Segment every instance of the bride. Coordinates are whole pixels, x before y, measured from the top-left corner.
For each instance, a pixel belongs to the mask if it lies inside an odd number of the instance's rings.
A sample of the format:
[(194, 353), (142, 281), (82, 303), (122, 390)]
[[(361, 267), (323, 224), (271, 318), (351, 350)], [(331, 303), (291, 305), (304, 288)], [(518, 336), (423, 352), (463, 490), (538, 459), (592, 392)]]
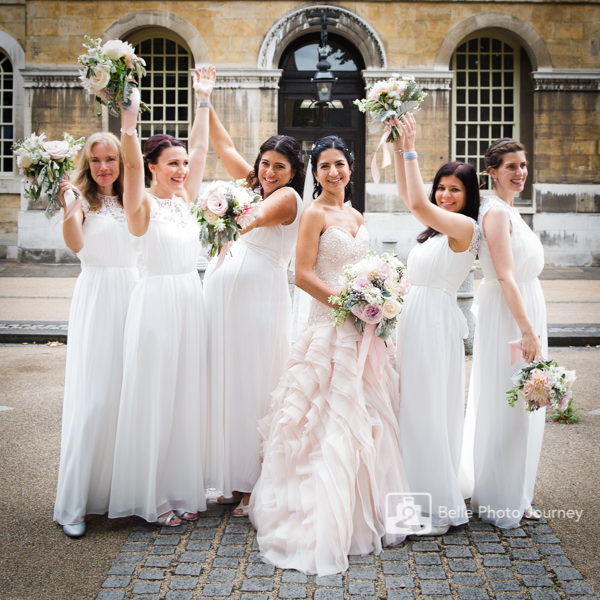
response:
[(385, 537), (384, 509), (386, 493), (406, 491), (396, 421), (391, 400), (397, 396), (397, 379), (389, 352), (381, 376), (376, 373), (371, 357), (367, 358), (362, 377), (357, 381), (358, 353), (362, 337), (350, 321), (336, 328), (329, 314), (329, 296), (340, 292), (344, 265), (362, 260), (369, 248), (369, 236), (360, 213), (344, 203), (350, 198), (353, 157), (340, 137), (328, 136), (318, 141), (310, 154), (316, 199), (306, 207), (301, 218), (296, 257), (296, 284), (313, 296), (308, 325), (294, 346), (288, 368), (272, 395), (271, 413), (259, 423), (263, 440), (263, 462), (261, 474), (250, 499), (250, 517), (257, 530), (257, 539), (263, 559), (279, 567), (324, 575), (346, 571), (349, 554), (380, 553), (383, 539), (387, 544), (403, 542), (404, 536)]

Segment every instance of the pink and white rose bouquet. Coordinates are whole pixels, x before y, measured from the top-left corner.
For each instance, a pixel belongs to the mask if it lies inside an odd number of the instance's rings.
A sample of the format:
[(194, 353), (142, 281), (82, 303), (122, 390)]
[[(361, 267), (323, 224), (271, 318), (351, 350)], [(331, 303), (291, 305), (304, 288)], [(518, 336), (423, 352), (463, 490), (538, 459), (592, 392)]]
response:
[[(85, 89), (95, 96), (96, 113), (100, 115), (102, 105), (106, 105), (113, 116), (120, 116), (120, 102), (125, 110), (131, 106), (131, 89), (138, 87), (141, 79), (146, 73), (144, 58), (136, 56), (133, 46), (128, 43), (118, 39), (108, 41), (102, 45), (101, 39), (95, 39), (85, 36), (84, 46), (88, 53), (78, 56), (78, 62), (84, 68), (80, 70), (80, 79)], [(146, 104), (140, 101), (140, 111), (149, 109)]]
[(66, 173), (72, 169), (76, 156), (83, 146), (86, 138), (77, 139), (67, 133), (63, 133), (63, 140), (47, 140), (44, 133), (38, 135), (34, 133), (22, 141), (14, 143), (12, 147), (20, 173), (25, 177), (24, 194), (26, 198), (36, 201), (41, 197), (47, 198), (46, 216), (51, 217), (61, 206), (58, 196), (60, 183)]
[(232, 181), (215, 181), (209, 184), (201, 193), (197, 201), (192, 206), (192, 212), (200, 224), (200, 239), (203, 245), (209, 246), (209, 255), (215, 257), (228, 242), (232, 242), (238, 238), (241, 230), (248, 226), (256, 217), (262, 200), (261, 196), (245, 186), (245, 180), (234, 180)]
[(512, 377), (513, 387), (507, 393), (507, 401), (512, 407), (520, 400), (524, 400), (526, 411), (533, 412), (544, 406), (551, 407), (557, 411), (564, 411), (568, 406), (572, 398), (571, 387), (576, 378), (576, 372), (567, 370), (560, 366), (553, 360), (542, 360), (533, 362), (516, 372)]
[[(355, 100), (354, 103), (361, 112), (369, 114), (377, 124), (386, 124), (388, 120), (395, 116), (399, 117), (408, 112), (416, 112), (427, 95), (417, 84), (412, 76), (394, 75), (386, 80), (379, 80), (369, 88), (365, 99)], [(402, 134), (393, 126), (388, 137), (387, 142), (397, 139)]]
[(338, 296), (330, 296), (329, 301), (335, 306), (330, 312), (336, 326), (342, 325), (348, 318), (352, 318), (356, 329), (363, 334), (365, 325), (375, 325), (375, 335), (386, 340), (397, 325), (397, 316), (401, 312), (403, 299), (410, 287), (403, 263), (392, 253), (377, 254), (369, 252), (367, 256), (356, 264), (344, 266), (344, 285)]

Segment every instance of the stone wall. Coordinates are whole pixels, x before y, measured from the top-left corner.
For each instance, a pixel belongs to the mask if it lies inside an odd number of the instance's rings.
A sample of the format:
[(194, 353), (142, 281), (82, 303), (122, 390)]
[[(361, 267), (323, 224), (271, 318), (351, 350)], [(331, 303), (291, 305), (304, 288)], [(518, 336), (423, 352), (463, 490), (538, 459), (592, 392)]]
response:
[[(600, 212), (600, 1), (499, 0), (492, 2), (418, 0), (380, 1), (343, 1), (321, 7), (341, 13), (337, 32), (352, 40), (363, 55), (367, 67), (363, 74), (366, 84), (395, 72), (413, 73), (430, 94), (420, 115), (419, 158), (425, 181), (430, 181), (439, 165), (450, 158), (451, 57), (458, 43), (475, 31), (496, 31), (522, 46), (531, 66), (532, 108), (531, 179), (533, 183), (532, 223), (556, 260), (596, 264), (600, 255), (600, 230), (587, 227)], [(309, 30), (302, 11), (322, 6), (299, 1), (133, 1), (4, 0), (0, 13), (0, 44), (10, 55), (22, 80), (17, 92), (15, 132), (18, 138), (38, 130), (57, 137), (65, 131), (82, 136), (108, 126), (108, 119), (95, 117), (91, 98), (78, 86), (76, 64), (84, 36), (132, 38), (146, 28), (169, 30), (188, 46), (196, 63), (215, 63), (220, 78), (212, 102), (244, 155), (252, 161), (261, 142), (277, 129), (278, 58), (287, 44)], [(392, 222), (403, 249), (409, 247), (414, 228), (405, 206), (396, 194), (392, 167), (382, 172), (381, 184), (373, 183), (368, 166), (380, 136), (368, 132), (366, 154), (367, 211), (377, 241), (388, 239)], [(48, 251), (58, 260), (64, 260), (60, 231), (39, 231), (46, 225), (37, 209), (22, 204), (19, 219), (20, 256), (49, 258)], [(16, 176), (0, 175), (0, 195), (14, 196), (20, 185)], [(207, 173), (216, 179), (227, 175), (213, 152), (208, 158)]]

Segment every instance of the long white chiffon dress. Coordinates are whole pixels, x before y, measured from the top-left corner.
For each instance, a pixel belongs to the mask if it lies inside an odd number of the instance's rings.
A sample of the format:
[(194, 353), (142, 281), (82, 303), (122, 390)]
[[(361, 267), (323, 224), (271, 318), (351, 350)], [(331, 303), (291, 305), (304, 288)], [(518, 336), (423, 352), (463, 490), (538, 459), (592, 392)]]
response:
[(302, 199), (297, 193), (297, 214), (292, 224), (255, 228), (234, 242), (222, 264), (218, 266), (218, 256), (213, 259), (207, 269), (204, 281), (205, 302), (209, 321), (210, 437), (208, 452), (207, 480), (210, 487), (215, 488), (228, 498), (235, 492), (252, 492), (260, 471), (258, 421), (268, 411), (269, 395), (277, 384), (289, 357), (292, 311), (287, 269), (294, 252), (302, 206)]
[[(250, 500), (250, 518), (257, 530), (257, 539), (262, 559), (279, 567), (323, 575), (343, 572), (348, 568), (348, 554), (380, 553), (383, 544), (397, 544), (404, 540), (404, 535), (386, 535), (386, 494), (407, 492), (393, 401), (398, 395), (398, 376), (395, 370), (393, 344), (389, 346), (381, 372), (375, 364), (372, 352), (368, 354), (362, 375), (359, 380), (359, 350), (363, 338), (351, 321), (335, 328), (327, 306), (313, 299), (306, 330), (294, 344), (287, 368), (271, 399), (271, 411), (260, 423), (264, 454), (261, 473)], [(369, 247), (369, 231), (362, 225), (354, 237), (344, 228), (330, 226), (321, 236), (314, 272), (334, 290), (342, 289), (344, 265), (357, 262), (365, 256)]]
[[(508, 342), (521, 339), (521, 333), (506, 303), (494, 269), (487, 242), (483, 235), (479, 253), (483, 277), (477, 292), (473, 360), (461, 463), (461, 485), (465, 499), (471, 497), (471, 509), (484, 520), (502, 528), (517, 527), (525, 509), (531, 505), (543, 437), (545, 418), (545, 408), (527, 413), (522, 400), (512, 407), (507, 403), (506, 392), (512, 387), (511, 376), (527, 363), (521, 360), (511, 364)], [(547, 356), (547, 330), (545, 301), (538, 277), (544, 266), (543, 246), (538, 238), (524, 221), (517, 210), (496, 197), (483, 198), (479, 215), (479, 224), (492, 207), (508, 211), (512, 228), (510, 237), (514, 264), (514, 274), (527, 314), (542, 345), (542, 355)]]
[(407, 274), (411, 287), (405, 299), (399, 323), (397, 361), (400, 377), (399, 429), (403, 457), (409, 484), (423, 515), (430, 515), (433, 527), (455, 526), (468, 522), (468, 516), (458, 480), (462, 440), (465, 398), (465, 356), (463, 339), (468, 333), (467, 322), (456, 301), (458, 289), (469, 273), (475, 259), (479, 245), (480, 231), (478, 224), (473, 219), (473, 235), (469, 248), (463, 252), (455, 252), (450, 248), (447, 235), (439, 234), (412, 248), (407, 261)]
[(83, 247), (78, 254), (82, 269), (76, 283), (70, 307), (62, 425), (60, 462), (54, 516), (54, 520), (62, 525), (80, 523), (87, 514), (104, 514), (108, 510), (122, 375), (123, 351), (123, 331), (130, 295), (137, 279), (135, 238), (129, 233), (124, 210), (116, 197), (101, 195), (102, 205), (98, 210), (89, 210), (88, 204), (84, 200)]
[(141, 238), (140, 280), (133, 292), (125, 327), (124, 346), (124, 374), (117, 432), (109, 517), (137, 515), (152, 523), (167, 511), (196, 512), (206, 508), (201, 449), (205, 435), (207, 391), (206, 382), (206, 330), (202, 286), (196, 267), (200, 249), (198, 225), (182, 198), (161, 199), (151, 196), (151, 215), (148, 230)]

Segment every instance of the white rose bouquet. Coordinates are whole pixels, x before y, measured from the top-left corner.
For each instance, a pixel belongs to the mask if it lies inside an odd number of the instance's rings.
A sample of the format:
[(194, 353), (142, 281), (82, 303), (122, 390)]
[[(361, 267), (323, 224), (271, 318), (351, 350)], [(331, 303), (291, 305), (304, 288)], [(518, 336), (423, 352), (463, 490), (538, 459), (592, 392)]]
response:
[[(372, 87), (367, 89), (367, 98), (353, 101), (360, 111), (369, 114), (377, 124), (385, 124), (394, 116), (398, 117), (409, 112), (416, 112), (427, 95), (417, 84), (413, 76), (407, 76), (394, 75), (388, 79), (377, 81)], [(392, 126), (386, 141), (391, 142), (402, 135), (395, 127)]]
[[(88, 53), (78, 56), (78, 63), (84, 67), (80, 71), (80, 79), (85, 89), (95, 96), (96, 113), (100, 115), (102, 105), (106, 105), (113, 116), (120, 116), (120, 102), (125, 110), (130, 107), (132, 89), (138, 87), (141, 79), (146, 73), (145, 62), (142, 57), (137, 57), (132, 46), (128, 43), (117, 39), (108, 41), (102, 45), (101, 39), (95, 39), (85, 36), (84, 46)], [(140, 102), (140, 111), (150, 110), (145, 103)]]
[(542, 360), (533, 362), (516, 372), (512, 377), (513, 387), (507, 393), (507, 402), (514, 407), (518, 400), (523, 399), (527, 412), (533, 412), (544, 406), (550, 407), (559, 412), (566, 411), (572, 399), (571, 387), (576, 378), (576, 372), (567, 370), (560, 366), (553, 360)]
[(366, 325), (375, 325), (375, 335), (386, 340), (397, 325), (397, 316), (401, 312), (403, 299), (410, 287), (403, 264), (392, 252), (379, 255), (370, 252), (367, 256), (356, 264), (344, 266), (344, 286), (338, 296), (330, 296), (329, 301), (336, 306), (330, 312), (336, 326), (340, 326), (351, 316), (357, 330), (363, 334)]
[(47, 140), (45, 134), (37, 135), (33, 133), (23, 141), (14, 143), (12, 148), (20, 172), (25, 178), (24, 196), (31, 200), (36, 200), (45, 196), (47, 200), (46, 215), (49, 219), (62, 206), (58, 198), (59, 185), (65, 174), (73, 168), (74, 159), (83, 146), (85, 138), (76, 139), (71, 134), (63, 133), (63, 140), (51, 141)]
[(261, 196), (244, 186), (245, 180), (234, 180), (232, 181), (215, 181), (209, 184), (192, 207), (192, 212), (200, 224), (200, 239), (203, 245), (210, 246), (209, 255), (216, 256), (226, 244), (237, 239), (241, 230), (248, 226), (256, 216), (262, 200)]

